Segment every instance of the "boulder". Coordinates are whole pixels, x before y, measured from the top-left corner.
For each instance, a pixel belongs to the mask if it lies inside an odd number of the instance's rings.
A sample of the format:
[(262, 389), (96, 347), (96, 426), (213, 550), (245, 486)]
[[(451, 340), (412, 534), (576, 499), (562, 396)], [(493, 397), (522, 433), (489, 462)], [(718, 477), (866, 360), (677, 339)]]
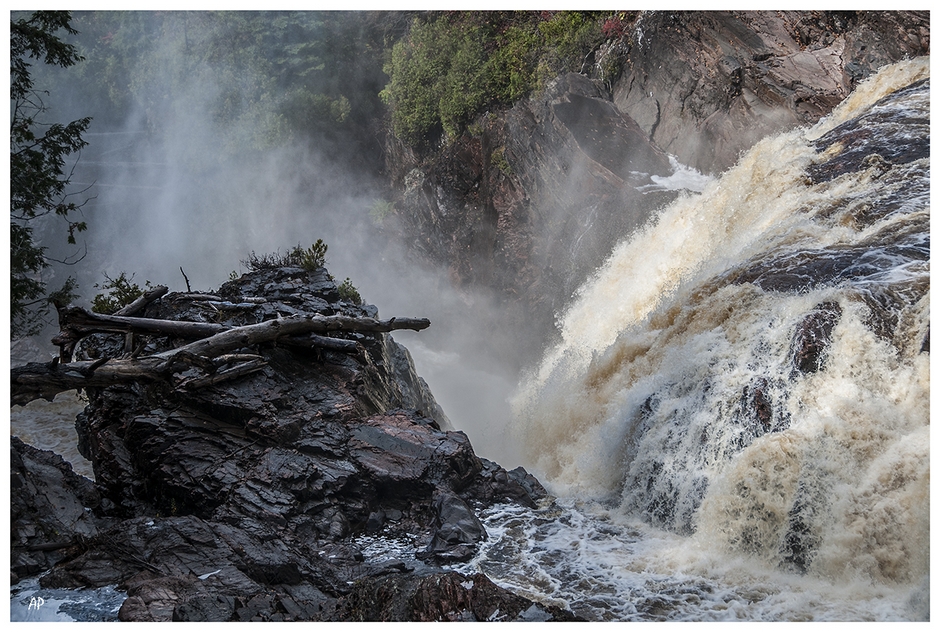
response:
[(485, 529), (470, 507), (459, 497), (451, 493), (439, 492), (434, 499), (434, 507), (436, 515), (433, 537), (427, 548), (419, 556), (423, 558), (432, 557), (447, 563), (465, 561), (472, 557), (476, 544), (487, 537)]
[(11, 502), (11, 580), (14, 584), (19, 578), (37, 574), (74, 555), (86, 541), (95, 537), (100, 529), (108, 524), (108, 520), (100, 516), (101, 498), (92, 481), (74, 473), (70, 464), (58, 455), (29, 446), (13, 436), (11, 440), (11, 471), (10, 480)]
[(499, 587), (481, 573), (468, 576), (454, 572), (429, 575), (388, 576), (359, 582), (350, 594), (345, 597), (340, 607), (347, 621), (529, 621), (578, 621), (577, 617), (557, 607), (541, 605)]
[(832, 330), (839, 321), (842, 315), (841, 306), (835, 302), (826, 302), (818, 305), (805, 317), (797, 327), (791, 347), (792, 362), (794, 369), (794, 374), (805, 374), (817, 372), (823, 367), (827, 351), (832, 339)]

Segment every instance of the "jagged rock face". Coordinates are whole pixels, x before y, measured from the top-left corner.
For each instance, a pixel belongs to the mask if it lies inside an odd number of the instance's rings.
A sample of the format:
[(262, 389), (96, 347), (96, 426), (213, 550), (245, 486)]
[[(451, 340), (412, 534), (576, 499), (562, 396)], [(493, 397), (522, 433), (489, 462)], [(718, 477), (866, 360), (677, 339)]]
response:
[(348, 620), (389, 622), (397, 621), (575, 621), (580, 619), (556, 607), (539, 605), (499, 587), (481, 573), (467, 577), (454, 572), (427, 577), (399, 576), (380, 582), (369, 580), (359, 583), (343, 605)]
[(748, 11), (744, 12), (650, 12), (642, 15), (627, 43), (622, 77), (614, 84), (614, 102), (625, 115), (634, 119), (657, 146), (703, 172), (718, 173), (735, 163), (740, 153), (768, 134), (817, 121), (843, 100), (857, 84), (882, 66), (909, 57), (929, 54), (929, 12), (792, 11), (788, 12)]
[(394, 188), (401, 193), (396, 205), (403, 239), (429, 260), (446, 266), (456, 286), (493, 292), (520, 334), (510, 352), (502, 343), (503, 359), (523, 364), (536, 358), (573, 292), (610, 254), (612, 247), (676, 196), (674, 192), (638, 190), (651, 183), (649, 175), (668, 176), (673, 172), (666, 154), (704, 173), (719, 173), (733, 164), (740, 154), (766, 135), (817, 121), (846, 97), (859, 82), (887, 63), (929, 53), (929, 12), (642, 12), (632, 30), (598, 49), (591, 75), (606, 76), (601, 68), (620, 67), (619, 77), (607, 83), (578, 74), (561, 76), (540, 93), (504, 111), (484, 114), (468, 132), (421, 157), (392, 138), (386, 144), (386, 167)]
[(535, 273), (515, 290), (529, 296), (529, 302), (550, 311), (552, 318), (560, 311), (590, 272), (603, 261), (621, 238), (646, 223), (654, 212), (675, 198), (676, 192), (656, 190), (652, 176), (669, 176), (673, 170), (666, 155), (650, 143), (635, 122), (621, 113), (610, 100), (610, 95), (587, 77), (572, 73), (557, 78), (540, 98), (519, 103), (507, 113), (504, 131), (506, 154), (519, 190), (525, 191), (532, 237), (527, 258)]
[(401, 198), (399, 202), (403, 236), (429, 260), (447, 265), (455, 286), (495, 292), (521, 339), (509, 354), (517, 361), (533, 360), (541, 350), (540, 344), (554, 326), (554, 319), (589, 272), (602, 261), (620, 237), (646, 222), (654, 210), (676, 197), (674, 192), (639, 190), (654, 183), (650, 176), (668, 176), (672, 170), (667, 156), (648, 142), (639, 126), (618, 111), (604, 90), (585, 76), (570, 74), (558, 78), (539, 97), (517, 103), (509, 112), (481, 119), (481, 134), (465, 134), (443, 149), (429, 162), (419, 166), (416, 157), (395, 144), (389, 154), (401, 161), (389, 170), (400, 179)]
[(10, 479), (11, 501), (11, 582), (15, 583), (19, 576), (29, 576), (45, 570), (69, 556), (69, 549), (76, 543), (76, 539), (94, 537), (103, 521), (92, 511), (100, 506), (100, 497), (92, 482), (72, 472), (71, 465), (55, 454), (37, 449), (22, 442), (16, 437), (11, 437), (11, 472)]
[[(14, 536), (18, 573), (33, 574), (54, 566), (40, 581), (46, 587), (124, 586), (130, 595), (119, 616), (124, 620), (334, 620), (345, 616), (340, 606), (354, 579), (381, 578), (400, 572), (434, 576), (438, 562), (466, 560), (486, 536), (473, 508), (498, 502), (520, 502), (532, 506), (545, 490), (521, 468), (510, 472), (476, 456), (465, 434), (442, 428), (443, 414), (414, 370), (406, 351), (385, 334), (344, 334), (362, 345), (359, 353), (269, 345), (253, 348), (267, 363), (256, 373), (192, 390), (159, 382), (113, 386), (88, 393), (90, 403), (77, 422), (82, 452), (93, 462), (97, 486), (72, 474), (55, 465), (42, 465), (34, 450), (14, 442), (14, 507), (36, 505), (15, 513)], [(374, 317), (377, 309), (343, 303), (327, 272), (283, 268), (250, 273), (219, 288), (220, 302), (170, 293), (146, 308), (147, 317), (244, 324), (294, 313)], [(413, 542), (411, 561), (371, 561), (350, 542), (366, 533)], [(123, 336), (96, 335), (79, 345), (78, 354), (116, 355), (125, 343)], [(60, 496), (66, 517), (87, 506), (69, 525), (35, 526), (37, 512)], [(36, 476), (54, 474), (56, 494), (36, 495)], [(156, 338), (144, 346), (149, 354), (171, 344)], [(32, 552), (52, 548), (60, 552), (38, 560)]]

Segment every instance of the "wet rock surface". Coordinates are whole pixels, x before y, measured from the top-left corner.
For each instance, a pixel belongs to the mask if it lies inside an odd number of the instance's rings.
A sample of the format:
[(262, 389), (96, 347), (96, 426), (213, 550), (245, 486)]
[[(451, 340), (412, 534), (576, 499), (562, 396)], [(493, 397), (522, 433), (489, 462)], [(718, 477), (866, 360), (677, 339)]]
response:
[[(929, 78), (890, 94), (873, 106), (870, 112), (840, 125), (817, 140), (816, 147), (821, 153), (844, 146), (843, 151), (837, 151), (833, 157), (809, 168), (808, 174), (814, 183), (825, 182), (844, 174), (873, 169), (878, 176), (883, 175), (894, 165), (906, 164), (929, 156), (930, 146), (929, 121), (929, 103), (924, 109), (896, 107), (895, 103), (908, 101), (913, 97), (929, 102)], [(907, 136), (907, 141), (903, 143), (895, 142), (899, 135)]]
[(70, 464), (57, 455), (25, 444), (14, 436), (11, 440), (11, 473), (10, 477), (11, 505), (11, 583), (16, 583), (19, 579), (43, 571), (72, 554), (86, 539), (93, 538), (108, 521), (100, 516), (101, 498), (93, 483), (87, 479), (74, 473)]
[(574, 621), (581, 620), (570, 613), (553, 606), (539, 605), (499, 587), (481, 573), (467, 576), (452, 572), (427, 576), (404, 575), (383, 581), (368, 580), (358, 583), (343, 605), (344, 612), (348, 620), (375, 621), (523, 621), (529, 622), (548, 621)]
[(613, 87), (615, 104), (645, 130), (656, 145), (685, 163), (705, 172), (717, 173), (733, 165), (742, 151), (769, 134), (818, 121), (847, 96), (858, 83), (883, 65), (929, 53), (929, 14), (925, 12), (801, 11), (711, 11), (707, 12), (644, 12), (620, 46), (624, 71)]
[[(391, 137), (386, 143), (386, 171), (398, 195), (394, 206), (402, 239), (428, 261), (446, 266), (456, 286), (492, 293), (510, 322), (524, 322), (531, 338), (494, 341), (489, 352), (518, 367), (538, 359), (542, 341), (555, 333), (555, 314), (562, 313), (577, 288), (609, 255), (613, 247), (678, 195), (675, 191), (658, 190), (651, 177), (668, 177), (676, 171), (668, 156), (703, 173), (718, 174), (735, 163), (741, 154), (766, 135), (814, 123), (830, 112), (862, 81), (886, 64), (929, 53), (929, 13), (897, 11), (646, 11), (633, 13), (623, 24), (623, 34), (602, 44), (580, 74), (567, 74), (548, 83), (543, 90), (505, 110), (485, 113), (464, 133), (421, 155)], [(845, 153), (839, 160), (811, 171), (811, 178), (829, 178), (846, 168), (839, 163), (866, 158)], [(912, 155), (892, 156), (888, 147), (880, 153), (887, 161), (910, 160)]]
[(839, 321), (842, 314), (841, 306), (836, 302), (826, 302), (818, 305), (800, 322), (795, 333), (792, 345), (792, 362), (795, 373), (805, 374), (817, 372), (824, 366), (826, 352), (831, 342), (833, 329)]
[[(334, 620), (349, 617), (347, 601), (354, 585), (367, 579), (375, 589), (403, 574), (432, 580), (443, 573), (438, 564), (469, 558), (486, 535), (475, 511), (495, 502), (518, 502), (533, 506), (545, 493), (536, 480), (520, 469), (511, 472), (476, 456), (465, 434), (453, 431), (404, 351), (388, 334), (337, 333), (333, 335), (357, 342), (357, 351), (264, 344), (251, 349), (267, 362), (261, 371), (196, 389), (177, 388), (160, 381), (119, 385), (88, 391), (89, 404), (77, 421), (82, 451), (93, 463), (97, 484), (75, 475), (61, 459), (13, 440), (14, 572), (23, 577), (47, 571), (39, 581), (44, 588), (119, 586), (128, 592), (119, 617), (125, 621)], [(327, 272), (281, 268), (251, 272), (207, 298), (169, 294), (148, 306), (143, 316), (238, 325), (271, 319), (289, 312), (375, 316), (376, 308), (343, 302)], [(123, 354), (124, 336), (93, 334), (77, 347), (77, 354), (106, 358)], [(356, 538), (366, 534), (408, 544), (398, 560), (364, 555)], [(408, 616), (448, 619), (451, 606), (435, 605), (426, 601)], [(493, 586), (492, 603), (534, 604)], [(137, 343), (157, 352), (175, 342), (155, 336)], [(389, 600), (410, 598), (399, 590), (385, 590)], [(377, 603), (375, 614), (398, 605)]]
[[(808, 181), (814, 184), (841, 178), (865, 178), (874, 183), (864, 200), (853, 196), (833, 197), (830, 207), (817, 210), (817, 217), (824, 223), (842, 225), (862, 236), (823, 248), (793, 248), (790, 252), (770, 253), (728, 274), (734, 283), (752, 283), (770, 292), (797, 292), (840, 285), (852, 286), (856, 299), (869, 309), (868, 326), (880, 337), (902, 348), (907, 346), (904, 311), (928, 295), (930, 246), (929, 215), (922, 210), (929, 207), (929, 79), (898, 90), (882, 99), (867, 112), (831, 130), (814, 142), (820, 158), (806, 169)], [(834, 310), (817, 307), (802, 324), (797, 339), (815, 339), (817, 343), (795, 342), (794, 365), (799, 373), (813, 372), (819, 368), (817, 345), (826, 346), (831, 318), (819, 316)], [(807, 338), (806, 331), (820, 332)], [(925, 338), (917, 343), (923, 351)], [(904, 218), (903, 222), (889, 221)]]

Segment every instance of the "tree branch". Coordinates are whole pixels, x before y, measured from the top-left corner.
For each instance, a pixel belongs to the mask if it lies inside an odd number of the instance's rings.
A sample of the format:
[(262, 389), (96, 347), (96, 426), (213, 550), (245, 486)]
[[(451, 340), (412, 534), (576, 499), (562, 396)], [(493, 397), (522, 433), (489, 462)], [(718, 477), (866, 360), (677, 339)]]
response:
[(112, 314), (118, 316), (130, 316), (138, 312), (150, 303), (168, 293), (168, 286), (156, 286), (132, 302)]

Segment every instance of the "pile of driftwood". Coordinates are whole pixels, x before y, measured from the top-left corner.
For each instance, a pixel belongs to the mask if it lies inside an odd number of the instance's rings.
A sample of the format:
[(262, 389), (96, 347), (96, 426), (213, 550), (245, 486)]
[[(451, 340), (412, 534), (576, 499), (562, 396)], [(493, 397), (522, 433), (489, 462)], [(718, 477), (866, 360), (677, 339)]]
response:
[[(40, 398), (51, 400), (60, 392), (91, 387), (100, 388), (123, 382), (157, 380), (173, 380), (173, 387), (187, 389), (200, 388), (260, 370), (265, 364), (264, 358), (252, 350), (259, 345), (276, 342), (285, 345), (321, 348), (348, 353), (357, 353), (361, 349), (356, 341), (325, 336), (330, 332), (389, 332), (402, 329), (419, 331), (431, 325), (429, 319), (395, 318), (380, 320), (375, 318), (312, 314), (294, 315), (241, 326), (135, 317), (147, 305), (167, 293), (166, 286), (158, 286), (114, 314), (99, 314), (80, 307), (64, 306), (58, 309), (61, 332), (52, 340), (60, 349), (59, 357), (48, 363), (31, 363), (11, 369), (11, 404), (23, 405)], [(124, 352), (121, 356), (72, 361), (76, 344), (84, 337), (96, 333), (125, 334)], [(258, 297), (240, 297), (237, 301), (225, 300), (215, 295), (188, 293), (173, 295), (176, 300), (185, 299), (203, 302), (222, 311), (253, 306), (266, 300)], [(138, 337), (155, 335), (183, 341), (180, 346), (146, 356), (142, 355), (145, 345), (134, 341)]]

